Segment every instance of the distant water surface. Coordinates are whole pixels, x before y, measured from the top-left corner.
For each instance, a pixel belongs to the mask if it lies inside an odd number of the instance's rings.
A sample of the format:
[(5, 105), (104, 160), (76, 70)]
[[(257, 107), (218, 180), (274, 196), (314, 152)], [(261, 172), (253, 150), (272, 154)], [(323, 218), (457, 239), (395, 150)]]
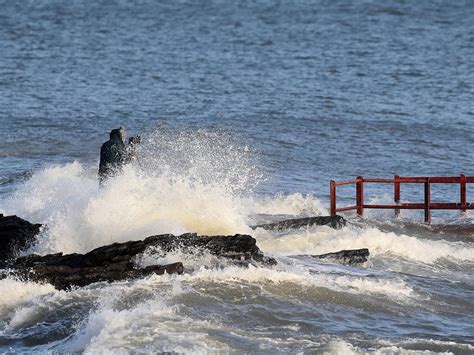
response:
[[(277, 269), (225, 267), (216, 271), (211, 260), (196, 260), (177, 254), (191, 272), (182, 277), (157, 277), (88, 287), (68, 292), (57, 292), (50, 287), (8, 279), (0, 281), (0, 351), (77, 351), (276, 352), (357, 352), (400, 353), (416, 351), (474, 353), (474, 252), (471, 214), (460, 220), (458, 212), (434, 213), (435, 223), (462, 225), (443, 232), (420, 225), (421, 213), (402, 213), (404, 223), (393, 219), (392, 212), (371, 212), (365, 222), (351, 218), (352, 224), (338, 232), (324, 228), (277, 233), (248, 230), (248, 223), (327, 213), (329, 180), (368, 176), (474, 175), (474, 2), (468, 1), (76, 1), (0, 1), (0, 213), (15, 214), (50, 226), (32, 252), (84, 252), (101, 245), (161, 233), (252, 233), (265, 253), (275, 256), (281, 264)], [(130, 135), (142, 133), (144, 139), (142, 166), (127, 170), (104, 190), (98, 189), (95, 175), (100, 147), (111, 129), (123, 125)], [(367, 246), (373, 253), (369, 265), (349, 267), (314, 260), (303, 255)], [(390, 202), (391, 186), (367, 187), (367, 200)], [(434, 200), (458, 200), (458, 187), (438, 186), (433, 187)], [(422, 186), (402, 187), (402, 199), (422, 199)], [(349, 188), (340, 192), (341, 203), (349, 203), (354, 191)], [(150, 256), (143, 264), (164, 261)], [(474, 195), (474, 187), (468, 188), (469, 201)]]

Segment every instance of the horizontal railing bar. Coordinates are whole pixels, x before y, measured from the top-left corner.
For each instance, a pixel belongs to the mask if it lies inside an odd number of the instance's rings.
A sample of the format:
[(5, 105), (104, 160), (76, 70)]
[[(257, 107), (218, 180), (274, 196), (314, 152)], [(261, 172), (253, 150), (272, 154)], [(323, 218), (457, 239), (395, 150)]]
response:
[(363, 182), (376, 183), (392, 183), (396, 180), (393, 179), (377, 178), (376, 178), (363, 178)]
[(425, 204), (421, 203), (412, 203), (414, 204), (410, 204), (390, 205), (363, 205), (364, 208), (375, 209), (424, 209)]
[(426, 176), (424, 177), (400, 177), (400, 181), (403, 182), (405, 178), (406, 179), (412, 180), (413, 179), (419, 180), (423, 182), (425, 182), (428, 177), (430, 181), (430, 183), (458, 183), (463, 182), (474, 183), (474, 176), (467, 176), (462, 178), (459, 176), (446, 177), (442, 176), (443, 177), (437, 176)]
[[(474, 183), (474, 176), (472, 177), (465, 177), (463, 180), (459, 177), (401, 177), (397, 180), (393, 179), (377, 178), (364, 178), (361, 180), (365, 183), (400, 183), (425, 183), (428, 178), (430, 183), (459, 183), (463, 182), (468, 183)], [(339, 186), (358, 183), (356, 178), (351, 180), (346, 180), (338, 182), (335, 182), (336, 186)]]
[(430, 209), (445, 210), (470, 210), (474, 209), (474, 205), (470, 205), (459, 207), (461, 206), (437, 206), (437, 204), (431, 205)]
[(364, 177), (364, 182), (383, 183), (392, 183), (396, 182), (405, 183), (424, 183), (428, 180), (427, 179), (426, 177), (401, 177), (397, 180), (393, 179), (385, 179), (369, 178), (365, 179)]
[[(425, 183), (428, 178), (430, 183), (460, 183), (462, 179), (456, 178), (455, 179), (449, 178), (443, 178), (431, 177), (427, 178), (411, 177), (402, 177), (396, 180), (394, 179), (368, 178), (364, 178), (363, 181), (365, 183), (396, 183), (394, 182), (401, 183)], [(468, 180), (464, 181), (468, 183)]]
[[(374, 209), (415, 209), (424, 210), (425, 205), (421, 203), (413, 203), (415, 204), (393, 205), (363, 205), (363, 208)], [(438, 204), (430, 204), (430, 208), (433, 209), (459, 210), (466, 209), (470, 210), (474, 208), (474, 204), (468, 204), (465, 206), (458, 204)], [(348, 206), (344, 207), (336, 208), (336, 212), (343, 212), (357, 209), (357, 206)]]
[[(369, 205), (363, 205), (364, 208), (375, 209), (424, 209), (426, 204), (420, 203), (404, 203), (406, 204), (394, 205), (373, 205), (367, 204)], [(452, 209), (456, 210), (467, 209), (474, 209), (474, 204), (469, 204), (463, 205), (456, 203), (431, 203), (430, 206), (431, 209)]]
[[(393, 178), (366, 178), (359, 176), (354, 179), (341, 181), (337, 182), (333, 180), (330, 181), (330, 205), (331, 216), (335, 216), (337, 212), (356, 210), (357, 215), (362, 216), (365, 208), (372, 209), (393, 209), (397, 217), (401, 209), (424, 210), (424, 215), (425, 223), (430, 223), (431, 217), (431, 210), (458, 210), (463, 213), (469, 210), (474, 210), (474, 203), (467, 203), (467, 184), (474, 183), (474, 176), (466, 176), (462, 173), (458, 176), (445, 176), (401, 177), (397, 174)], [(397, 204), (364, 204), (364, 183), (384, 183), (393, 184), (394, 196), (394, 202)], [(459, 184), (459, 202), (431, 202), (431, 197), (430, 188), (431, 184)], [(400, 203), (400, 189), (401, 185), (407, 183), (416, 183), (424, 185), (424, 203)], [(350, 184), (355, 184), (356, 196), (356, 205), (337, 208), (336, 194), (337, 186), (349, 185)]]
[(346, 180), (338, 182), (335, 182), (336, 187), (337, 186), (341, 186), (344, 185), (353, 184), (357, 182), (357, 179), (352, 179), (350, 180)]
[(474, 177), (467, 177), (464, 179), (459, 178), (461, 177), (430, 177), (430, 183), (458, 183), (463, 182), (470, 183), (474, 183)]
[(341, 212), (353, 210), (357, 209), (357, 206), (355, 205), (353, 206), (348, 206), (344, 207), (336, 208), (336, 212)]

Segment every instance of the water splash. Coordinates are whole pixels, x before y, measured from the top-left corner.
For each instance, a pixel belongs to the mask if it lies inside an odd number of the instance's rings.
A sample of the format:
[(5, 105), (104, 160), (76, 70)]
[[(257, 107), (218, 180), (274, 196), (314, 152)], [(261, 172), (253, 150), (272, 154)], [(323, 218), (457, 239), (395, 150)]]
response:
[(37, 172), (10, 197), (3, 204), (0, 209), (6, 213), (13, 213), (32, 221), (46, 224), (47, 228), (40, 237), (34, 251), (40, 253), (65, 252), (86, 252), (96, 247), (109, 243), (140, 239), (153, 234), (195, 232), (199, 234), (232, 234), (249, 232), (242, 196), (249, 193), (261, 179), (254, 157), (249, 148), (240, 146), (233, 142), (229, 136), (218, 131), (199, 130), (195, 132), (166, 133), (158, 130), (145, 137), (144, 144), (139, 148), (137, 161), (125, 167), (120, 175), (110, 178), (101, 189), (98, 185), (95, 166), (89, 167), (77, 162), (61, 166), (49, 167)]

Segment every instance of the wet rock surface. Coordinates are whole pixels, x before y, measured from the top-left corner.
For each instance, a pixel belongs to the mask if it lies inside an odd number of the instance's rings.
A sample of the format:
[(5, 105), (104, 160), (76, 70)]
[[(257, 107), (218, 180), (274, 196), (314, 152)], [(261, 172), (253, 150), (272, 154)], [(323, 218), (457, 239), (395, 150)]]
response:
[(362, 263), (367, 262), (370, 254), (369, 249), (365, 248), (360, 249), (345, 250), (318, 255), (312, 255), (312, 257), (320, 259), (330, 259), (328, 260), (339, 262), (343, 264), (349, 265), (353, 265)]
[(329, 226), (335, 229), (340, 229), (346, 225), (346, 220), (342, 216), (337, 215), (333, 216), (321, 216), (311, 217), (292, 219), (272, 223), (256, 225), (251, 227), (252, 229), (261, 228), (268, 230), (276, 230), (297, 229), (303, 227), (308, 227), (316, 225), (323, 226)]
[(16, 216), (4, 216), (0, 213), (0, 267), (4, 266), (8, 259), (15, 257), (18, 252), (27, 248), (32, 244), (40, 230), (42, 224), (33, 224), (23, 219)]
[[(183, 254), (198, 255), (207, 252), (213, 255), (235, 261), (239, 265), (247, 265), (254, 262), (266, 265), (276, 265), (276, 260), (263, 254), (256, 244), (256, 239), (248, 235), (238, 234), (231, 236), (201, 236), (191, 233), (178, 236), (167, 234), (151, 236), (143, 240), (115, 243), (97, 248), (85, 254), (67, 254), (59, 253), (42, 256), (34, 254), (15, 258), (17, 251), (24, 249), (31, 245), (41, 228), (41, 224), (32, 224), (16, 216), (0, 216), (0, 269), (0, 279), (10, 275), (27, 280), (50, 283), (59, 289), (67, 289), (74, 286), (84, 286), (92, 283), (104, 281), (110, 282), (156, 274), (182, 274), (185, 269), (181, 262), (162, 265), (153, 265), (141, 268), (136, 265), (136, 258), (147, 251), (162, 256), (179, 249)], [(277, 229), (296, 228), (315, 224), (335, 226), (336, 229), (345, 224), (345, 220), (339, 216), (332, 217), (314, 217), (289, 220), (265, 225), (255, 226), (267, 229)], [(315, 258), (328, 259), (351, 265), (366, 262), (369, 255), (368, 249), (358, 249), (311, 256)]]
[(50, 283), (58, 289), (68, 289), (74, 286), (85, 286), (97, 282), (105, 281), (109, 282), (142, 277), (152, 274), (156, 274), (161, 275), (165, 273), (172, 274), (182, 274), (184, 269), (181, 262), (164, 265), (154, 265), (144, 268), (135, 268), (133, 264), (126, 261), (114, 263), (108, 265), (93, 267), (79, 267), (75, 268), (64, 265), (48, 265), (38, 260), (38, 263), (29, 267), (16, 269), (12, 272), (2, 275), (5, 276), (11, 274), (21, 279), (39, 282), (46, 282)]
[(194, 234), (184, 234), (180, 236), (166, 234), (153, 236), (139, 241), (131, 241), (123, 243), (116, 243), (97, 248), (85, 254), (69, 254), (65, 255), (61, 253), (42, 256), (33, 254), (11, 260), (7, 265), (10, 271), (3, 273), (3, 277), (11, 274), (24, 279), (49, 282), (59, 289), (66, 289), (72, 286), (84, 286), (91, 283), (102, 281), (114, 281), (145, 276), (150, 274), (183, 273), (184, 268), (181, 262), (165, 265), (154, 265), (143, 268), (137, 268), (134, 262), (136, 257), (152, 247), (164, 254), (179, 249), (184, 253), (193, 254), (205, 251), (217, 256), (239, 261), (253, 261), (271, 265), (276, 264), (275, 259), (264, 256), (256, 244), (256, 240), (248, 235), (220, 236), (198, 236)]

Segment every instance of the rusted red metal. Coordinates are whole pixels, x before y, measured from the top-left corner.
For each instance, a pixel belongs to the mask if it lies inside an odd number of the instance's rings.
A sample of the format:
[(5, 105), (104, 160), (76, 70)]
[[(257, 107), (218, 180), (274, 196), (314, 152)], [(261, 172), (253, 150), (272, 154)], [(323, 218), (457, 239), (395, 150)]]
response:
[(350, 180), (346, 180), (338, 182), (335, 182), (336, 187), (337, 186), (341, 186), (346, 185), (353, 184), (357, 182), (357, 179), (352, 179)]
[[(365, 205), (362, 207), (370, 209), (425, 209), (425, 203), (403, 203), (396, 205), (388, 205), (390, 204), (385, 205), (375, 204)], [(431, 202), (430, 207), (431, 210), (461, 210), (461, 204), (457, 203), (435, 203)], [(337, 208), (337, 212), (341, 212), (342, 208), (346, 211), (351, 210), (355, 210), (357, 206), (347, 206), (345, 207)], [(469, 210), (474, 209), (474, 204), (467, 203), (465, 208)]]
[(393, 183), (394, 181), (393, 179), (377, 178), (363, 178), (364, 182), (375, 183)]
[(424, 185), (424, 215), (425, 223), (430, 223), (431, 219), (431, 212), (430, 208), (431, 203), (430, 188), (430, 179), (426, 177), (426, 181)]
[[(400, 177), (397, 175), (395, 175), (394, 178), (394, 202), (398, 205), (400, 202)], [(397, 218), (400, 214), (400, 210), (399, 208), (395, 208), (395, 214)]]
[[(466, 183), (474, 183), (474, 176), (467, 177), (463, 174), (457, 177), (402, 177), (395, 175), (393, 179), (365, 178), (359, 176), (355, 179), (337, 182), (332, 179), (330, 183), (331, 215), (335, 215), (338, 212), (356, 210), (357, 214), (362, 216), (365, 208), (380, 209), (394, 209), (397, 217), (401, 209), (424, 209), (425, 223), (430, 223), (431, 219), (431, 210), (456, 210), (465, 211), (474, 209), (474, 203), (467, 203)], [(394, 204), (364, 204), (364, 183), (394, 183)], [(431, 197), (430, 190), (433, 183), (437, 184), (441, 183), (446, 184), (460, 184), (460, 203), (455, 203), (445, 202), (441, 203), (431, 202)], [(400, 185), (403, 183), (424, 183), (424, 203), (400, 203)], [(346, 206), (337, 208), (336, 193), (337, 186), (349, 185), (354, 183), (356, 187), (356, 204), (352, 206)]]
[(337, 212), (342, 212), (346, 211), (355, 210), (357, 209), (357, 206), (355, 205), (351, 205), (353, 206), (347, 206), (339, 208), (336, 209)]
[(364, 180), (362, 176), (358, 176), (356, 180), (356, 199), (357, 213), (359, 216), (363, 216), (364, 203), (364, 199), (363, 186)]
[(330, 183), (330, 210), (331, 216), (337, 215), (335, 214), (337, 213), (336, 206), (336, 185), (334, 180), (331, 180)]
[(466, 194), (466, 178), (464, 174), (461, 174), (460, 177), (460, 198), (461, 210), (462, 212), (466, 212), (467, 197)]

